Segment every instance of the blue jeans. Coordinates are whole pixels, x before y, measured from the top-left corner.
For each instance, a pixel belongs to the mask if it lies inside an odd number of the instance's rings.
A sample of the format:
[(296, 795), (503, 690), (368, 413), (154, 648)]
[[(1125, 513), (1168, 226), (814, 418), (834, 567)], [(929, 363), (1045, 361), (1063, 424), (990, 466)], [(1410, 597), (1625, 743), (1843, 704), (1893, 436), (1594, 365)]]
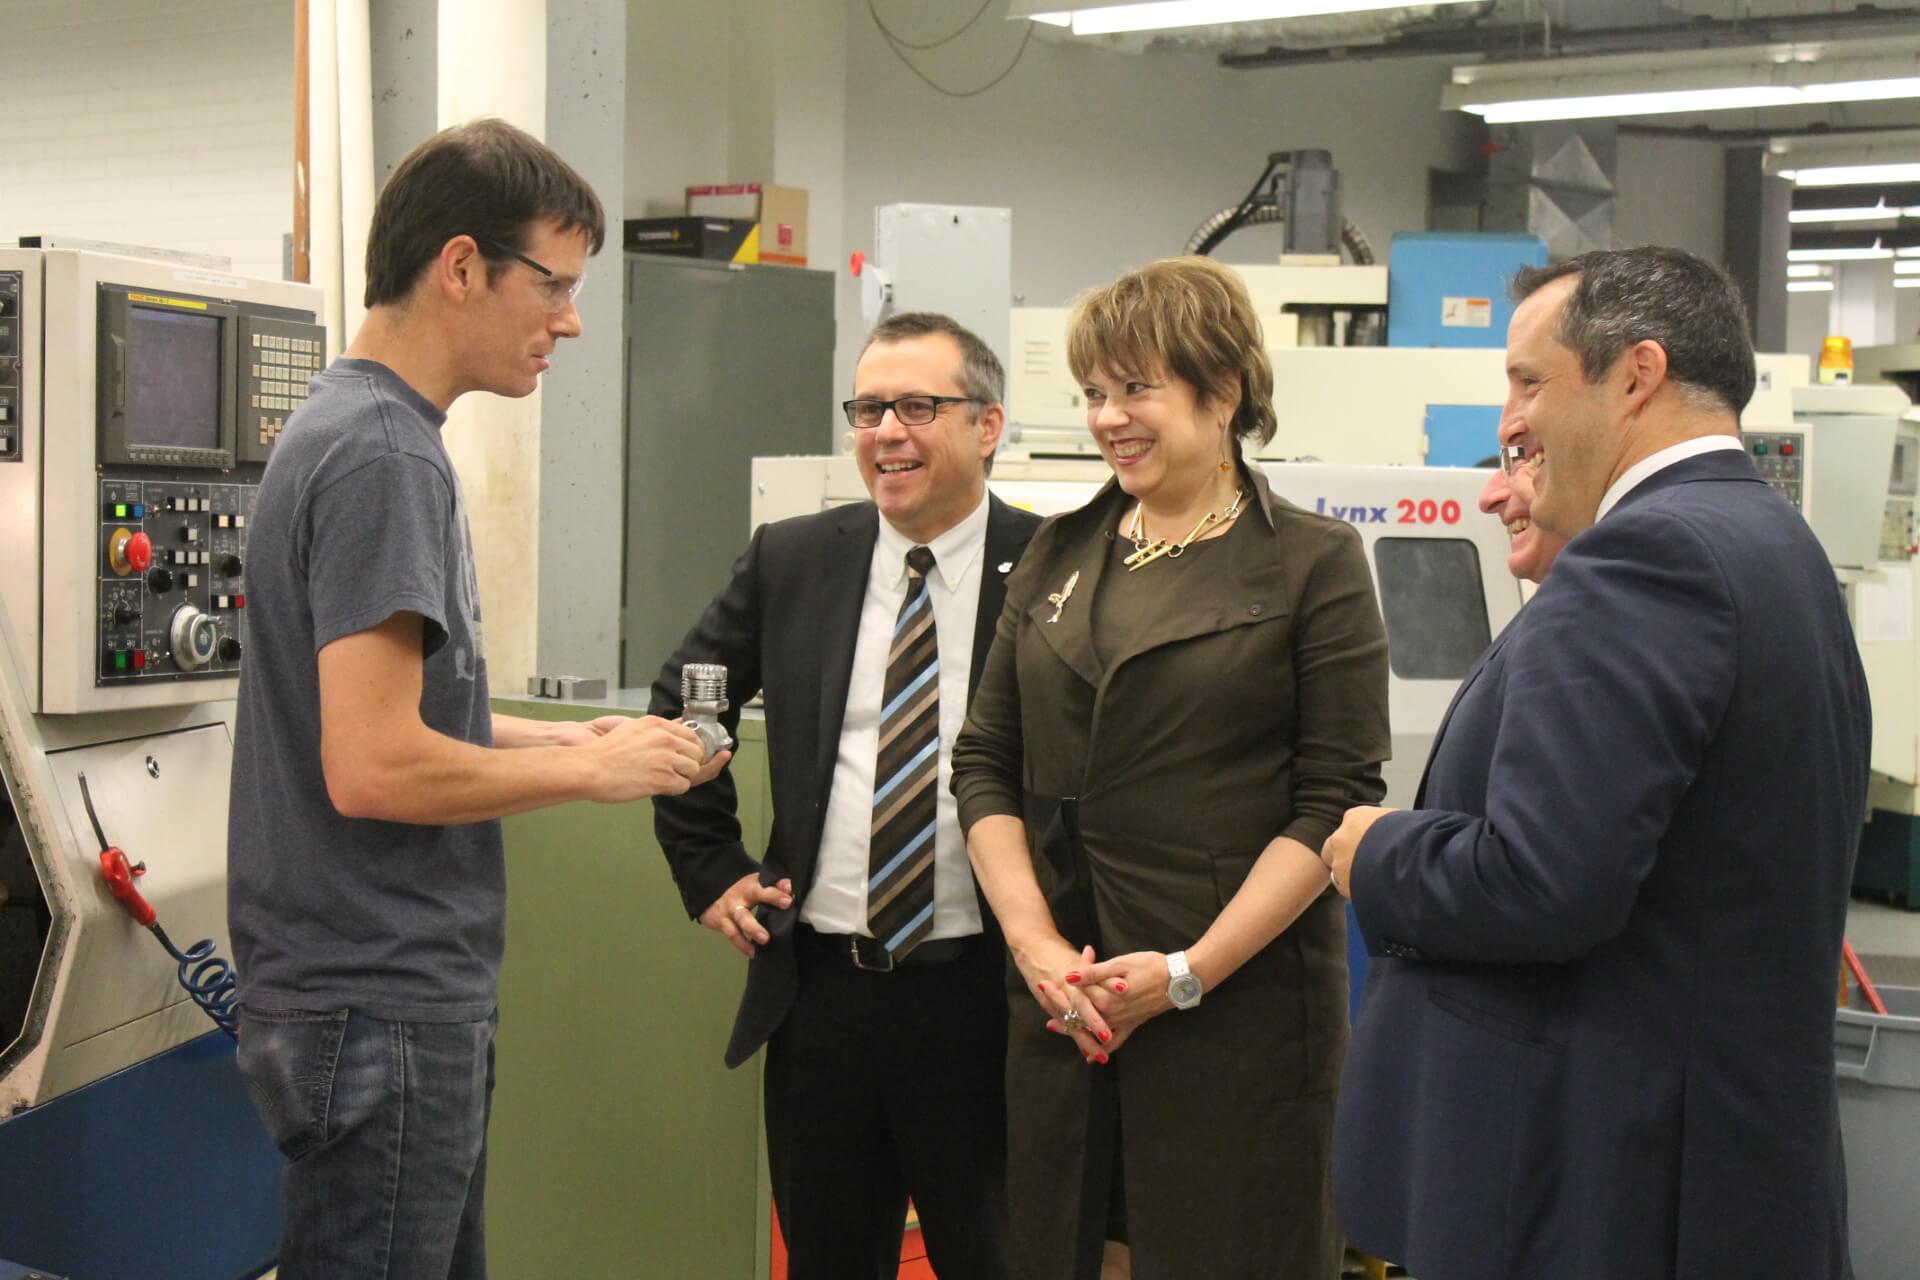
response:
[(486, 1270), (483, 1228), (486, 1134), (493, 1080), (493, 1035), (497, 1015), (481, 1021), (446, 1023), (384, 1021), (345, 1009), (325, 1012), (241, 1007), (238, 1064), (269, 1135), (285, 1158), (281, 1185), (282, 1231), (278, 1280), (484, 1280)]

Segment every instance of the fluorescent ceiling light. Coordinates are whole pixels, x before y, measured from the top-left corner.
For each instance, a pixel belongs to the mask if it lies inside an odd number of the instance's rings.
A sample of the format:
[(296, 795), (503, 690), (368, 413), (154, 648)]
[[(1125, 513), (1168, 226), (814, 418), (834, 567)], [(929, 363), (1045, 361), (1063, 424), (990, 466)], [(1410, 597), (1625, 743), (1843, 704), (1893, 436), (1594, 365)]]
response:
[(1481, 115), (1491, 124), (1796, 106), (1920, 97), (1920, 41), (1909, 39), (1836, 41), (1625, 55), (1545, 59), (1455, 67), (1441, 106)]
[(1920, 288), (1920, 277), (1911, 276), (1895, 277), (1893, 284), (1895, 288)]
[[(1830, 272), (1830, 268), (1814, 263), (1789, 264), (1786, 273), (1789, 278), (1813, 278), (1825, 276)], [(1920, 264), (1915, 264), (1916, 269), (1920, 269)], [(1895, 270), (1899, 269), (1898, 263)]]
[(1896, 260), (1893, 265), (1893, 270), (1896, 276), (1903, 275), (1920, 275), (1920, 261), (1910, 260)]
[(1781, 170), (1779, 176), (1792, 179), (1798, 186), (1838, 186), (1920, 181), (1920, 163), (1887, 163), (1879, 164), (1818, 167)]
[(1766, 86), (1733, 88), (1644, 92), (1580, 97), (1527, 99), (1498, 103), (1465, 103), (1459, 109), (1483, 116), (1488, 124), (1521, 123), (1555, 120), (1759, 108), (1797, 105), (1804, 101), (1790, 91)]
[(1791, 262), (1824, 262), (1890, 259), (1894, 257), (1894, 250), (1876, 247), (1869, 248), (1856, 248), (1814, 249), (1789, 250), (1788, 257)]
[(1920, 207), (1889, 207), (1882, 204), (1871, 207), (1795, 210), (1789, 212), (1789, 220), (1793, 223), (1824, 223), (1896, 219), (1902, 217), (1920, 217)]
[[(1029, 14), (1016, 5), (1008, 16), (1071, 26), (1074, 36), (1096, 35), (1365, 12), (1406, 7), (1408, 0), (1149, 0)], [(1460, 4), (1474, 0), (1425, 0), (1430, 4)]]
[(1807, 280), (1787, 282), (1786, 288), (1788, 292), (1832, 292), (1836, 288), (1832, 281)]

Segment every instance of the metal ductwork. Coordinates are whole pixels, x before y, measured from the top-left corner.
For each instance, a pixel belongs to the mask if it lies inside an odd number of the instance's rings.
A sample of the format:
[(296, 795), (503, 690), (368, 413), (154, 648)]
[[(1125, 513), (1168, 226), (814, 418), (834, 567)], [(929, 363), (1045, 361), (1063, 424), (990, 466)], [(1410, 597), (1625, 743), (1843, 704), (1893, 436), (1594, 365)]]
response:
[(1613, 248), (1617, 190), (1617, 127), (1611, 120), (1492, 126), (1484, 229), (1490, 231), (1525, 231), (1542, 237), (1553, 261), (1562, 261), (1588, 251)]

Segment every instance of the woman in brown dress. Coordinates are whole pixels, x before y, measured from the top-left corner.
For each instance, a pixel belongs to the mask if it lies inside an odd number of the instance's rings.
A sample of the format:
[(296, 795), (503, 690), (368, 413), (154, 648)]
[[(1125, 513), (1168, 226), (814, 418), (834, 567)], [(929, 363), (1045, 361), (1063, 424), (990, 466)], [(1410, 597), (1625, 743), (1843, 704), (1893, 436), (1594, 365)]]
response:
[(1080, 300), (1070, 325), (1069, 361), (1088, 394), (1089, 428), (1116, 477), (1084, 507), (1043, 524), (1015, 572), (969, 719), (953, 750), (953, 783), (973, 865), (1011, 948), (1008, 1088), (1011, 1250), (1014, 1275), (1042, 1280), (1137, 1276), (1142, 1280), (1333, 1280), (1341, 1257), (1328, 1180), (1333, 1094), (1346, 1037), (1345, 918), (1317, 852), (1349, 806), (1378, 802), (1388, 748), (1386, 640), (1361, 542), (1352, 528), (1278, 499), (1240, 445), (1273, 435), (1272, 378), (1255, 315), (1237, 276), (1202, 257), (1160, 261)]

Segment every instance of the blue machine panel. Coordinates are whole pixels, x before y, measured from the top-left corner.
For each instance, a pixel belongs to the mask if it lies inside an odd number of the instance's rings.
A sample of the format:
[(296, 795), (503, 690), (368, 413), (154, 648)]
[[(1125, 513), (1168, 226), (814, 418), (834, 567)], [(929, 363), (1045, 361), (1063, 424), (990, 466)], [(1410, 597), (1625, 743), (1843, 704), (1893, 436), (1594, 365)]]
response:
[(1513, 276), (1522, 266), (1544, 266), (1547, 262), (1547, 246), (1541, 238), (1526, 234), (1457, 233), (1400, 233), (1393, 236), (1389, 269), (1388, 346), (1401, 347), (1503, 348), (1514, 305), (1506, 292)]
[(1498, 454), (1497, 431), (1502, 411), (1499, 407), (1484, 405), (1428, 405), (1426, 413), (1425, 426), (1428, 447), (1425, 461), (1428, 466), (1473, 467)]
[(233, 1041), (218, 1031), (0, 1122), (0, 1256), (58, 1275), (95, 1280), (234, 1280), (259, 1276), (273, 1265), (279, 1234), (278, 1185), (281, 1161), (263, 1131), (235, 1063)]

